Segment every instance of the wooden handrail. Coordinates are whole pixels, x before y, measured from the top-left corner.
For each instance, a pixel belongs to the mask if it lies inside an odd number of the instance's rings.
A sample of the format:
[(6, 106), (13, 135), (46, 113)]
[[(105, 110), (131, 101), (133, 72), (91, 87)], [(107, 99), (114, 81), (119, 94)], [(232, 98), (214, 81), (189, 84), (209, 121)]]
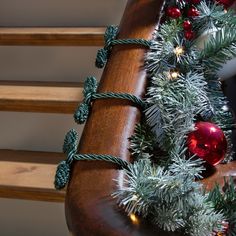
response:
[[(132, 224), (128, 217), (118, 208), (114, 199), (110, 195), (117, 188), (114, 179), (119, 179), (119, 184), (123, 183), (122, 171), (115, 169), (114, 165), (109, 163), (93, 162), (81, 162), (74, 165), (72, 176), (67, 191), (66, 201), (65, 203), (67, 223), (72, 234), (76, 236), (114, 236), (123, 235), (127, 236), (134, 235), (161, 235), (150, 227)], [(116, 100), (96, 101), (94, 102), (91, 114), (85, 126), (79, 147), (79, 153), (111, 154), (129, 160), (130, 154), (128, 150), (129, 146), (128, 138), (132, 135), (135, 124), (140, 118), (140, 111), (128, 102), (115, 101)], [(145, 93), (146, 75), (143, 67), (144, 61), (145, 49), (137, 46), (115, 46), (110, 57), (101, 79), (99, 90), (101, 92), (107, 92), (109, 91), (130, 93), (141, 97)], [(119, 38), (139, 38), (150, 39), (160, 17), (163, 0), (129, 0), (126, 7), (120, 26)]]

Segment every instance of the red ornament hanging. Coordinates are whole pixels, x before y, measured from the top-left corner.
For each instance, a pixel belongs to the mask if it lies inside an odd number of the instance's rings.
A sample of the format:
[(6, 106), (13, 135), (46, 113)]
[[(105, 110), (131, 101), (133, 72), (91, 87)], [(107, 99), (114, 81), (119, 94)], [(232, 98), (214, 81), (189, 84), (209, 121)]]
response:
[(190, 31), (192, 28), (192, 24), (189, 20), (185, 20), (183, 23), (183, 25), (182, 25), (184, 30), (186, 31)]
[(187, 40), (192, 40), (193, 39), (195, 35), (194, 31), (190, 30), (191, 31), (186, 31), (185, 30), (184, 35)]
[(173, 7), (168, 7), (166, 12), (169, 17), (176, 19), (180, 17), (181, 16), (181, 12), (179, 8), (172, 6)]
[(224, 8), (228, 8), (232, 5), (234, 4), (235, 0), (216, 0), (216, 2), (224, 6)]
[(187, 12), (187, 16), (190, 17), (195, 17), (199, 16), (200, 13), (199, 12), (195, 7), (191, 6), (188, 10)]
[(204, 160), (210, 164), (214, 166), (221, 162), (223, 160), (227, 150), (227, 142), (224, 134), (222, 130), (216, 125), (212, 123), (208, 122), (197, 122), (195, 125), (195, 129), (193, 132), (189, 133), (187, 140), (188, 150), (189, 150), (191, 154), (195, 154), (198, 157)]

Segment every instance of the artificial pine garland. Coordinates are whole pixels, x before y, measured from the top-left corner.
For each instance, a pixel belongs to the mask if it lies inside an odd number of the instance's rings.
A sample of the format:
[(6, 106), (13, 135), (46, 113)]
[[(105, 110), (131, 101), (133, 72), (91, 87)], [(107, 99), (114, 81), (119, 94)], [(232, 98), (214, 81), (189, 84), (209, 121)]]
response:
[[(129, 214), (137, 214), (152, 220), (154, 224), (167, 231), (179, 231), (186, 235), (210, 236), (220, 232), (224, 235), (236, 235), (236, 195), (232, 181), (225, 184), (225, 194), (220, 189), (218, 185), (211, 193), (204, 193), (201, 184), (195, 180), (199, 179), (204, 168), (200, 160), (189, 156), (188, 144), (186, 141), (188, 134), (192, 132), (197, 121), (209, 121), (215, 123), (224, 130), (228, 141), (228, 150), (225, 158), (226, 162), (232, 159), (232, 152), (230, 138), (233, 121), (231, 112), (226, 108), (227, 102), (223, 94), (217, 72), (223, 63), (235, 56), (236, 50), (236, 19), (230, 10), (226, 11), (222, 5), (212, 1), (198, 1), (193, 4), (189, 4), (190, 1), (169, 1), (166, 7), (165, 21), (156, 31), (154, 35), (154, 41), (146, 58), (146, 67), (150, 81), (147, 91), (146, 100), (150, 107), (145, 112), (144, 119), (148, 126), (137, 126), (135, 134), (131, 139), (132, 154), (137, 160), (126, 173), (126, 186), (119, 189), (114, 195)], [(197, 47), (198, 39), (205, 32), (214, 32), (209, 37), (202, 50)], [(155, 154), (158, 147), (164, 152), (160, 155)], [(226, 230), (224, 221), (229, 224), (229, 229)], [(145, 134), (145, 138), (139, 134)]]
[[(146, 56), (145, 66), (147, 71), (149, 84), (144, 102), (146, 107), (141, 123), (137, 125), (134, 134), (130, 139), (130, 151), (135, 160), (134, 163), (119, 162), (118, 158), (107, 155), (90, 155), (76, 154), (77, 150), (76, 131), (69, 132), (65, 140), (64, 150), (68, 158), (58, 167), (55, 184), (57, 188), (64, 187), (69, 178), (70, 167), (72, 160), (104, 160), (116, 163), (122, 167), (125, 175), (125, 184), (117, 189), (113, 196), (118, 199), (118, 203), (129, 215), (134, 214), (148, 219), (153, 222), (153, 225), (167, 231), (179, 232), (184, 235), (199, 236), (221, 235), (236, 236), (236, 193), (233, 180), (226, 181), (222, 190), (218, 185), (209, 193), (205, 192), (199, 180), (205, 168), (204, 161), (215, 165), (224, 158), (225, 163), (232, 159), (232, 145), (230, 139), (234, 125), (232, 114), (227, 105), (227, 101), (221, 89), (221, 83), (217, 73), (224, 63), (236, 55), (236, 18), (231, 10), (226, 9), (235, 1), (231, 0), (171, 0), (166, 4), (162, 19), (162, 24), (157, 28), (152, 41), (136, 41), (150, 48)], [(116, 45), (115, 37), (118, 32), (118, 28), (109, 28), (106, 35), (106, 44), (103, 51), (99, 51), (97, 63), (101, 68), (105, 64), (112, 46)], [(85, 100), (86, 109), (80, 107), (75, 114), (76, 118), (81, 117), (83, 123), (88, 116), (91, 98), (102, 98), (99, 94), (91, 95), (96, 93), (96, 89), (89, 87)], [(202, 50), (198, 45), (202, 35), (207, 33), (209, 36)], [(212, 132), (214, 140), (202, 144), (204, 138), (211, 139)], [(127, 43), (136, 43), (134, 39), (127, 39)], [(119, 44), (126, 40), (118, 40)], [(204, 137), (204, 133), (210, 136)]]

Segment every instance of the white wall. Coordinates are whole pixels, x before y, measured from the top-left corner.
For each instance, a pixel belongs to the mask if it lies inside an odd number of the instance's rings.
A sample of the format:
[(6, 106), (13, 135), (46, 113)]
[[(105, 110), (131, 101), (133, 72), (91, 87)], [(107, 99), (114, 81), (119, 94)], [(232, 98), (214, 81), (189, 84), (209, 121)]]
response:
[[(7, 47), (0, 47), (0, 80), (61, 81), (83, 81), (86, 76), (91, 75), (95, 75), (99, 79), (102, 72), (94, 68), (94, 63), (97, 47), (79, 47)], [(0, 0), (0, 26), (101, 26), (118, 23), (122, 14), (126, 1), (122, 0), (49, 0), (51, 1), (43, 0)], [(61, 148), (65, 133), (71, 128), (78, 128), (73, 121), (73, 115), (29, 113), (7, 112), (0, 112), (0, 148), (28, 150), (57, 151), (61, 151)], [(63, 236), (68, 235), (64, 217), (64, 208), (63, 204), (6, 199), (0, 199), (0, 235), (7, 236), (23, 236), (27, 235), (42, 236)]]

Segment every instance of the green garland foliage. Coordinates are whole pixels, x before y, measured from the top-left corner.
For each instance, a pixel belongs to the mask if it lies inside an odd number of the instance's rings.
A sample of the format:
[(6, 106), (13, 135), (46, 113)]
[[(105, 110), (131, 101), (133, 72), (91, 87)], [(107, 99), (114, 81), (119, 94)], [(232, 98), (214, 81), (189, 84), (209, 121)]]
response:
[(178, 141), (182, 140), (186, 134), (194, 128), (194, 124), (193, 123), (197, 114), (208, 113), (211, 108), (206, 92), (206, 83), (203, 76), (201, 74), (193, 73), (189, 73), (185, 75), (179, 75), (179, 79), (175, 80), (169, 78), (170, 76), (169, 72), (163, 72), (163, 73), (152, 78), (151, 86), (148, 89), (147, 96), (147, 102), (151, 104), (150, 108), (146, 110), (147, 122), (153, 130), (156, 135), (156, 139), (161, 149), (166, 151), (171, 149), (174, 146), (178, 145)]
[[(159, 27), (154, 34), (152, 46), (147, 54), (145, 64), (149, 79), (149, 84), (146, 96), (146, 101), (149, 105), (141, 124), (137, 125), (134, 135), (130, 138), (131, 144), (131, 152), (136, 161), (125, 170), (125, 184), (119, 187), (113, 195), (128, 214), (136, 214), (149, 219), (156, 225), (162, 229), (168, 231), (180, 232), (187, 235), (196, 236), (208, 236), (223, 230), (222, 222), (226, 221), (230, 224), (227, 235), (232, 236), (236, 235), (236, 194), (231, 181), (231, 186), (224, 193), (218, 185), (211, 193), (204, 192), (200, 183), (196, 180), (201, 178), (201, 174), (204, 168), (202, 162), (194, 157), (189, 158), (186, 146), (186, 137), (194, 128), (194, 123), (199, 120), (214, 122), (223, 129), (228, 140), (228, 154), (225, 161), (232, 159), (232, 146), (230, 140), (233, 121), (232, 114), (227, 108), (227, 101), (221, 89), (221, 85), (217, 73), (224, 63), (236, 55), (235, 45), (236, 41), (236, 18), (231, 11), (225, 12), (222, 6), (218, 5), (212, 1), (203, 0), (198, 6), (199, 16), (193, 19), (193, 28), (196, 34), (196, 40), (185, 40), (182, 25), (184, 18), (168, 20)], [(186, 7), (187, 1), (177, 0), (171, 0), (166, 4), (172, 6), (173, 4), (181, 8)], [(198, 48), (199, 37), (206, 32), (209, 36), (202, 49)], [(182, 53), (176, 54), (176, 47), (183, 48)], [(172, 72), (176, 72), (175, 78), (172, 77)]]
[(130, 140), (130, 151), (133, 157), (137, 160), (142, 159), (146, 159), (151, 158), (152, 155), (155, 147), (155, 136), (151, 131), (150, 127), (145, 123), (139, 123), (141, 124), (137, 124), (134, 131), (134, 135), (131, 136), (129, 140)]
[(202, 63), (204, 70), (205, 74), (209, 77), (214, 76), (215, 74), (224, 63), (231, 58), (236, 56), (236, 26), (232, 27), (231, 26), (227, 26), (218, 30), (212, 35), (210, 36), (204, 46), (204, 49), (202, 50), (199, 58)]
[(228, 234), (234, 236), (236, 235), (236, 197), (235, 184), (233, 179), (232, 177), (227, 180), (225, 180), (225, 183), (222, 190), (218, 184), (215, 187), (210, 193), (208, 197), (208, 201), (213, 203), (214, 208), (219, 211), (220, 211), (229, 219), (229, 223), (230, 225)]

